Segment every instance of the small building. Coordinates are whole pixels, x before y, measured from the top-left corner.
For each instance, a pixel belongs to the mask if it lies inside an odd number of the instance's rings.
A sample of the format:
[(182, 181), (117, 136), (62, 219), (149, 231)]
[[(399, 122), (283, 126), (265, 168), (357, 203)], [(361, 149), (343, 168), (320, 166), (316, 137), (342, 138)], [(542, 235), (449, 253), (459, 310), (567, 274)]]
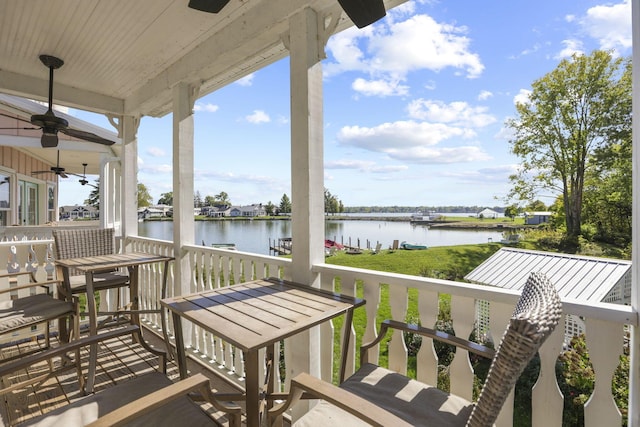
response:
[(67, 220), (90, 219), (95, 219), (99, 218), (99, 211), (95, 207), (87, 205), (86, 206), (75, 205), (71, 206), (61, 206), (59, 214), (61, 220)]
[(538, 212), (524, 212), (525, 218), (525, 224), (530, 225), (537, 225), (549, 222), (553, 214), (552, 212), (546, 211), (542, 211)]
[(478, 219), (479, 218), (497, 219), (499, 215), (498, 212), (488, 208), (486, 208), (477, 214)]
[[(598, 303), (603, 302), (629, 305), (631, 301), (631, 261), (557, 253), (527, 250), (508, 247), (503, 247), (467, 275), (465, 279), (473, 283), (521, 291), (531, 272), (543, 272), (554, 285), (560, 297), (587, 302)], [(567, 315), (565, 326), (565, 342), (568, 343), (572, 337), (585, 331), (585, 324), (578, 316)], [(476, 309), (478, 334), (484, 334), (488, 329), (489, 305), (480, 301)]]
[(150, 206), (149, 207), (139, 208), (138, 211), (138, 219), (161, 218), (166, 216), (165, 210)]
[(250, 205), (231, 207), (228, 214), (232, 217), (251, 217), (266, 216), (266, 210), (262, 204), (254, 204)]

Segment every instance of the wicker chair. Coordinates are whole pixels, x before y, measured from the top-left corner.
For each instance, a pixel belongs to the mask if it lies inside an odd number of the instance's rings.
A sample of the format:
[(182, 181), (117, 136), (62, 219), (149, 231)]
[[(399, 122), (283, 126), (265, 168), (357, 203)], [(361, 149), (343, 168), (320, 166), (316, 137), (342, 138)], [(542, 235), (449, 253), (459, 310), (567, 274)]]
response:
[[(304, 373), (292, 379), (290, 396), (287, 402), (275, 407), (268, 412), (271, 425), (281, 425), (283, 413), (307, 392), (307, 397), (325, 399), (293, 424), (297, 427), (327, 425), (354, 426), (366, 425), (383, 426), (457, 426), (488, 427), (493, 425), (508, 395), (522, 372), (547, 337), (551, 334), (561, 318), (561, 302), (553, 286), (542, 273), (532, 273), (528, 279), (497, 351), (442, 332), (394, 321), (384, 321), (377, 339), (361, 348), (361, 367), (354, 375), (337, 387)], [(469, 351), (486, 356), (494, 354), (491, 366), (478, 401), (474, 404), (466, 400), (386, 369), (366, 362), (367, 350), (379, 342), (390, 327), (421, 334), (463, 348)]]
[[(114, 229), (101, 229), (53, 230), (54, 246), (54, 255), (56, 259), (66, 259), (114, 254)], [(117, 271), (111, 271), (94, 274), (94, 286), (96, 291), (129, 287), (129, 275)], [(63, 272), (64, 285), (63, 292), (69, 297), (81, 294), (86, 294), (87, 289), (85, 275), (71, 269)]]

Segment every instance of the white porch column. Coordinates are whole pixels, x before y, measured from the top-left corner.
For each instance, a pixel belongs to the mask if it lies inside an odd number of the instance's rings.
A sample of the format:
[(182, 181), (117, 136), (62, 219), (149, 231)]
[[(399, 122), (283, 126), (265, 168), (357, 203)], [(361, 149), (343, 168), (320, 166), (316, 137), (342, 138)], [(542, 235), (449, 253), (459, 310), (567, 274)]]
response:
[[(189, 293), (189, 284), (192, 276), (190, 263), (186, 252), (182, 251), (182, 247), (187, 244), (193, 244), (195, 240), (194, 211), (194, 131), (193, 108), (195, 99), (193, 87), (185, 83), (179, 83), (173, 89), (173, 203), (173, 231), (175, 262), (174, 261), (175, 285), (174, 293), (179, 294)], [(190, 335), (185, 332), (185, 342)]]
[(137, 132), (140, 118), (129, 116), (125, 116), (120, 119), (121, 137), (123, 142), (123, 146), (121, 166), (121, 183), (120, 187), (122, 190), (122, 213), (121, 217), (122, 225), (122, 236), (138, 236), (137, 208), (137, 186), (138, 182), (137, 177), (138, 168), (137, 167), (138, 149)]
[[(292, 236), (293, 240), (292, 263), (292, 277), (294, 281), (316, 287), (320, 287), (320, 276), (310, 270), (313, 264), (324, 262), (324, 187), (323, 164), (323, 109), (321, 60), (324, 56), (323, 35), (319, 34), (319, 19), (315, 11), (308, 8), (291, 17), (288, 44), (290, 52), (291, 130)], [(293, 378), (296, 374), (305, 371), (320, 378), (320, 369), (319, 350), (320, 342), (318, 330), (315, 328), (308, 333), (295, 336), (288, 347), (291, 363), (287, 364), (287, 379)], [(292, 356), (291, 348), (295, 349)]]
[[(632, 40), (633, 92), (632, 96), (633, 104), (632, 112), (633, 116), (632, 136), (633, 140), (633, 179), (632, 240), (632, 287), (631, 304), (636, 314), (640, 308), (640, 196), (640, 119), (640, 61), (640, 0), (632, 0)], [(640, 327), (634, 326), (631, 330), (628, 416), (628, 427), (640, 427)]]

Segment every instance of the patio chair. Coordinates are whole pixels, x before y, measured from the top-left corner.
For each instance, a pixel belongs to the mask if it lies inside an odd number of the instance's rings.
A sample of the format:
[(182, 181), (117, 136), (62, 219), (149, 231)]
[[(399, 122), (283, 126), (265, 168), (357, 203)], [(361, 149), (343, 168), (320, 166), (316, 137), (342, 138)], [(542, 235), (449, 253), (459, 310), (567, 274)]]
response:
[[(77, 229), (53, 230), (54, 246), (54, 255), (56, 259), (64, 259), (108, 255), (114, 253), (114, 231), (111, 227), (107, 229)], [(96, 291), (129, 287), (129, 274), (117, 271), (100, 272), (94, 275), (94, 285)], [(67, 277), (62, 278), (67, 288), (63, 289), (67, 296), (86, 294), (87, 289), (85, 275), (70, 269)], [(119, 292), (118, 294), (118, 306), (119, 304)]]
[[(499, 346), (495, 352), (484, 346), (438, 331), (394, 321), (383, 322), (379, 335), (373, 342), (361, 347), (361, 368), (338, 387), (303, 373), (292, 379), (290, 396), (287, 401), (269, 411), (269, 418), (272, 425), (281, 425), (283, 413), (307, 392), (311, 397), (325, 399), (293, 424), (297, 427), (327, 425), (352, 426), (368, 425), (379, 426), (457, 426), (488, 427), (493, 425), (508, 395), (522, 372), (547, 337), (551, 334), (561, 317), (561, 302), (553, 286), (542, 273), (531, 273)], [(366, 362), (367, 350), (381, 341), (389, 327), (416, 333), (463, 348), (471, 352), (486, 356), (494, 354), (492, 363), (477, 404), (378, 366)]]
[[(28, 341), (42, 333), (37, 330), (38, 325), (45, 324), (44, 333), (45, 345), (25, 353), (18, 354), (11, 356), (4, 354), (0, 363), (0, 367), (7, 365), (17, 358), (23, 358), (30, 354), (40, 353), (50, 348), (51, 322), (60, 319), (68, 319), (72, 327), (73, 338), (78, 338), (79, 328), (79, 317), (77, 300), (66, 301), (56, 298), (50, 288), (60, 282), (56, 280), (37, 282), (33, 273), (29, 272), (17, 272), (0, 274), (0, 336), (4, 342)], [(27, 382), (21, 382), (22, 385), (35, 383), (52, 376), (56, 372), (52, 371), (37, 378), (32, 378)]]
[[(129, 414), (132, 405), (139, 411), (154, 411), (150, 414), (126, 425), (153, 425), (157, 426), (170, 425), (208, 426), (215, 425), (212, 419), (201, 408), (186, 397), (186, 393), (197, 390), (219, 408), (232, 413), (230, 417), (235, 423), (231, 427), (240, 427), (240, 407), (224, 407), (212, 397), (208, 379), (199, 374), (173, 386), (170, 379), (162, 372), (166, 372), (166, 352), (156, 349), (153, 353), (160, 357), (158, 371), (141, 375), (134, 379), (124, 381), (93, 394), (82, 397), (67, 405), (58, 407), (51, 411), (20, 424), (22, 426), (54, 426), (77, 427), (84, 426), (122, 407), (127, 408), (126, 413)], [(138, 324), (109, 330), (99, 334), (84, 337), (41, 353), (18, 359), (9, 364), (0, 367), (0, 377), (6, 377), (20, 372), (43, 361), (72, 352), (76, 353), (74, 366), (77, 370), (81, 391), (85, 382), (80, 359), (80, 349), (112, 339), (133, 334), (142, 339)], [(15, 390), (16, 387), (0, 389), (0, 394)], [(106, 425), (118, 425), (110, 421)], [(117, 410), (116, 415), (123, 413)]]

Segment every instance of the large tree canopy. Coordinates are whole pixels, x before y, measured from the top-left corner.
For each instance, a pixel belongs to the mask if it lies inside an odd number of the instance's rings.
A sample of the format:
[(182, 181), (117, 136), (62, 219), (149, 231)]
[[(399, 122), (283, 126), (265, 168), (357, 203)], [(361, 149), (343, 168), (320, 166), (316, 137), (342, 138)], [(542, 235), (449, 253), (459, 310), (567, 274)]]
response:
[(581, 233), (583, 194), (586, 174), (596, 165), (593, 154), (612, 144), (616, 144), (629, 134), (631, 111), (631, 68), (629, 59), (613, 58), (610, 52), (595, 51), (590, 55), (573, 55), (571, 59), (562, 60), (556, 69), (534, 82), (528, 100), (517, 104), (518, 117), (510, 120), (506, 123), (515, 133), (510, 143), (512, 152), (521, 158), (522, 163), (518, 173), (512, 176), (513, 187), (511, 196), (531, 201), (537, 195), (560, 194), (563, 200), (567, 235), (570, 241), (576, 242)]

